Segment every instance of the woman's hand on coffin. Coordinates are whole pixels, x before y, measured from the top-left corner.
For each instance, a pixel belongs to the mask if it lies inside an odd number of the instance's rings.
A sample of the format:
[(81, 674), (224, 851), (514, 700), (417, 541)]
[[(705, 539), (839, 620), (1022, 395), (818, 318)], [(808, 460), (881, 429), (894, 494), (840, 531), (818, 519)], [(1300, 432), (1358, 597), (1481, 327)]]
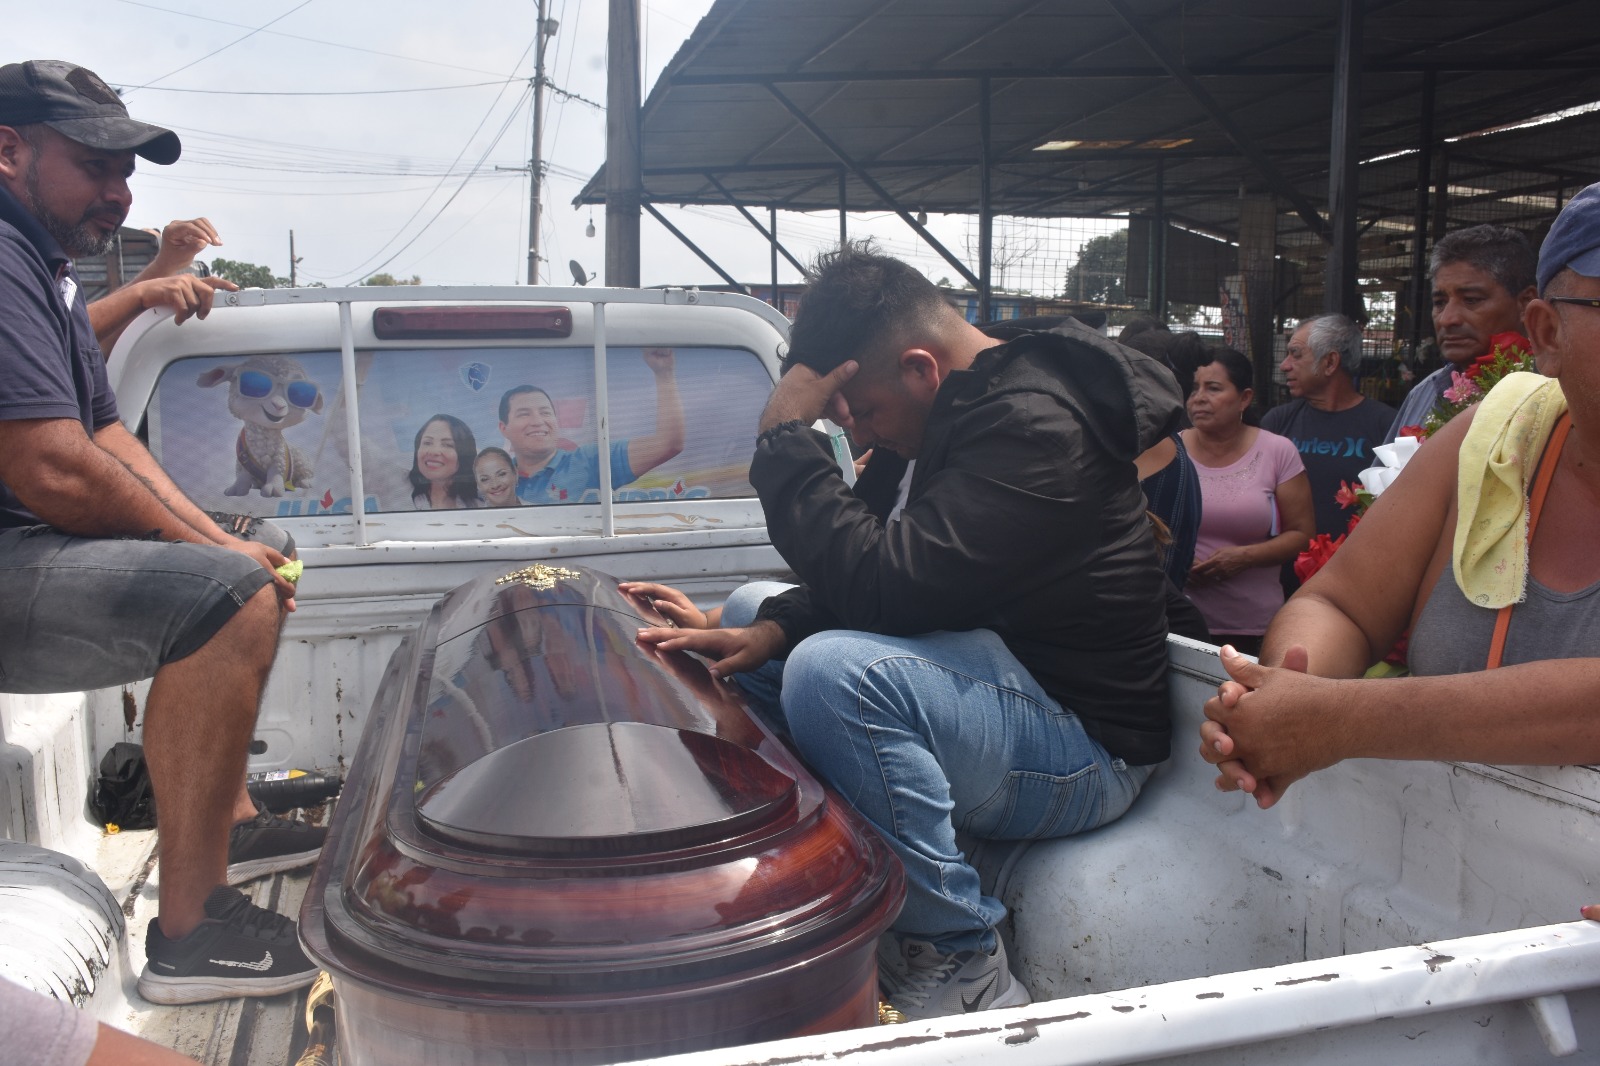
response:
[(718, 679), (755, 669), (782, 653), (785, 645), (783, 630), (774, 622), (763, 620), (745, 628), (696, 630), (657, 627), (640, 629), (637, 636), (640, 641), (665, 651), (684, 651), (696, 653), (709, 661), (709, 672)]

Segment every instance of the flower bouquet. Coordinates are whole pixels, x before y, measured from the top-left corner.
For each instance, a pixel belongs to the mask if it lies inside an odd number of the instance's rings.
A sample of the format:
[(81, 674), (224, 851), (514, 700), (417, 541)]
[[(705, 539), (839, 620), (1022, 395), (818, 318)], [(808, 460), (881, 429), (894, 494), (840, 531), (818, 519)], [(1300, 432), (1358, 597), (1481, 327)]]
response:
[(1502, 379), (1510, 373), (1524, 371), (1537, 372), (1536, 362), (1531, 350), (1530, 342), (1519, 333), (1508, 331), (1492, 336), (1490, 353), (1476, 359), (1463, 370), (1452, 371), (1452, 385), (1444, 391), (1441, 400), (1426, 417), (1420, 427), (1402, 427), (1402, 436), (1410, 428), (1418, 431), (1410, 434), (1425, 440), (1456, 416), (1475, 404)]

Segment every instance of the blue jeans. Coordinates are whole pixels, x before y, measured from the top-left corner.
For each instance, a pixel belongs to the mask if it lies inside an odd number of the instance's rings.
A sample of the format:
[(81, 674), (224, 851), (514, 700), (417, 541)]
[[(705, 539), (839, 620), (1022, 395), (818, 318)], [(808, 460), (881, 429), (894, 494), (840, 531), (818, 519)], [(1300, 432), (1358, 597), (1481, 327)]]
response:
[[(793, 744), (818, 774), (881, 832), (906, 866), (907, 901), (893, 928), (898, 933), (932, 941), (942, 953), (993, 948), (1004, 905), (981, 892), (978, 875), (957, 845), (957, 832), (993, 839), (1044, 839), (1081, 833), (1113, 821), (1130, 807), (1154, 767), (1128, 767), (1086, 734), (1078, 718), (1045, 693), (993, 632), (987, 630), (894, 637), (843, 630), (814, 634), (792, 649), (788, 658), (735, 678), (769, 718), (776, 702)], [(788, 586), (765, 581), (738, 589), (724, 607), (723, 626), (748, 625), (761, 601)]]

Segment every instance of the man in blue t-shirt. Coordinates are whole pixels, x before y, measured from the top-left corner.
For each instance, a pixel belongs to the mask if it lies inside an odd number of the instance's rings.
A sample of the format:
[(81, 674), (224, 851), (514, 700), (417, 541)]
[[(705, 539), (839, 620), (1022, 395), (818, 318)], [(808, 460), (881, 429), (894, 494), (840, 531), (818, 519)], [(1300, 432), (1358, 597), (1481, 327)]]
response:
[[(554, 402), (545, 390), (529, 384), (509, 389), (500, 399), (499, 428), (515, 460), (518, 474), (517, 494), (521, 503), (531, 505), (588, 502), (598, 499), (601, 472), (598, 443), (588, 443), (573, 449), (562, 448), (559, 421)], [(657, 411), (655, 432), (647, 436), (611, 442), (609, 458), (613, 491), (681, 453), (684, 442), (684, 416), (675, 375), (675, 355), (671, 349), (646, 349), (642, 356), (656, 378)]]
[(250, 995), (278, 995), (310, 984), (319, 970), (301, 951), (292, 920), (256, 906), (230, 884), (314, 861), (323, 831), (257, 814), (245, 788), (246, 752), (286, 611), (294, 610), (294, 585), (274, 572), (293, 550), (287, 534), (269, 524), (243, 520), (226, 530), (185, 496), (120, 420), (71, 258), (104, 254), (129, 212), (135, 155), (163, 165), (176, 162), (182, 147), (174, 132), (132, 120), (117, 94), (91, 71), (58, 60), (0, 65), (0, 626), (0, 692), (43, 693), (102, 688), (154, 677), (144, 711), (144, 749), (160, 817), (160, 904), (146, 936), (147, 965), (137, 987), (146, 1000), (171, 1004)]
[(1393, 409), (1356, 391), (1352, 377), (1361, 355), (1362, 328), (1343, 314), (1323, 314), (1303, 321), (1291, 336), (1282, 365), (1293, 400), (1268, 411), (1261, 420), (1261, 428), (1292, 439), (1300, 453), (1312, 490), (1317, 532), (1335, 537), (1346, 531), (1351, 515), (1335, 499), (1342, 482), (1356, 484), (1360, 471), (1377, 464), (1371, 448), (1381, 443), (1395, 414)]

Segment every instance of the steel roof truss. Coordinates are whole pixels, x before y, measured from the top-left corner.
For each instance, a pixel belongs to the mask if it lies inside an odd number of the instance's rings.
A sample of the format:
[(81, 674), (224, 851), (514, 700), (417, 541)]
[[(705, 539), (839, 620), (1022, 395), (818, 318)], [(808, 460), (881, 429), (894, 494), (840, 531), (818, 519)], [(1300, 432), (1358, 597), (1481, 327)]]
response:
[(979, 278), (959, 259), (947, 249), (863, 167), (850, 156), (808, 115), (774, 85), (768, 84), (766, 88), (776, 101), (809, 130), (816, 139), (923, 239), (925, 243), (955, 268), (975, 290), (981, 288)]

